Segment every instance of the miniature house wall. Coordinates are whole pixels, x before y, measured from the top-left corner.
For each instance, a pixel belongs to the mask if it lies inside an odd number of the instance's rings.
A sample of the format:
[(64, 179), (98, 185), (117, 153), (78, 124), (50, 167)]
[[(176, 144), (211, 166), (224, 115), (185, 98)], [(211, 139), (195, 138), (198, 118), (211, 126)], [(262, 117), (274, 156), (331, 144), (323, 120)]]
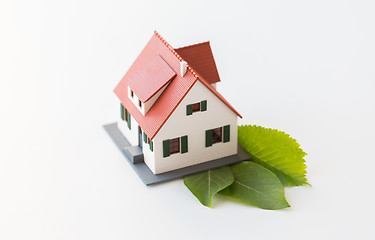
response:
[(142, 160), (155, 175), (202, 163), (221, 159), (237, 154), (237, 118), (242, 116), (216, 91), (216, 83), (220, 81), (209, 43), (205, 42), (177, 49), (173, 49), (156, 31), (154, 35), (115, 89), (116, 94), (121, 102), (121, 119), (118, 123), (118, 128), (122, 134), (133, 147)]
[[(153, 140), (153, 152), (147, 144), (143, 142), (144, 161), (154, 174), (158, 174), (216, 159), (237, 154), (237, 115), (232, 111), (201, 83), (198, 80), (160, 130)], [(121, 120), (118, 124), (119, 129), (132, 145), (138, 145), (139, 139), (138, 125), (133, 117), (131, 117), (131, 129), (129, 129), (126, 121)], [(224, 126), (229, 127), (229, 141), (225, 142), (223, 140), (206, 147), (206, 131), (221, 127), (224, 132)], [(180, 138), (180, 151), (165, 157), (163, 146), (163, 141), (176, 138)], [(191, 115), (187, 115), (187, 105), (203, 102), (201, 101), (207, 101), (206, 111), (193, 112)], [(181, 138), (187, 135), (187, 151), (182, 154), (181, 139)]]
[[(156, 174), (220, 158), (231, 155), (237, 154), (237, 115), (232, 112), (229, 108), (214, 95), (201, 83), (197, 81), (161, 129), (154, 139), (154, 159), (145, 157), (145, 161), (152, 171)], [(175, 153), (167, 157), (163, 157), (163, 141), (167, 139), (172, 139), (183, 136), (187, 136), (188, 142), (188, 149), (186, 153)], [(223, 141), (212, 144), (212, 146), (206, 147), (206, 131), (212, 129), (227, 126), (229, 125), (229, 141), (224, 143)], [(200, 102), (205, 100), (207, 101), (207, 111), (202, 111), (194, 112), (190, 115), (186, 114), (186, 105)]]

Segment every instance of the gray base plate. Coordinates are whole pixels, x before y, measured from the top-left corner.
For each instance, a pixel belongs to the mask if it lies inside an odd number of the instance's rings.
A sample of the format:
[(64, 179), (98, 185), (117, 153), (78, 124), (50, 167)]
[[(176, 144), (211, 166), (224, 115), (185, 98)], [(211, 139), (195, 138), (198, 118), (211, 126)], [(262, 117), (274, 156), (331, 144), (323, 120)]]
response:
[(176, 179), (199, 172), (224, 166), (251, 159), (251, 156), (238, 144), (238, 154), (195, 165), (183, 168), (160, 174), (155, 175), (148, 167), (144, 162), (133, 164), (124, 153), (123, 149), (132, 145), (128, 141), (123, 135), (118, 128), (116, 123), (112, 123), (103, 126), (105, 130), (108, 134), (132, 167), (142, 180), (145, 185), (149, 185), (168, 181)]

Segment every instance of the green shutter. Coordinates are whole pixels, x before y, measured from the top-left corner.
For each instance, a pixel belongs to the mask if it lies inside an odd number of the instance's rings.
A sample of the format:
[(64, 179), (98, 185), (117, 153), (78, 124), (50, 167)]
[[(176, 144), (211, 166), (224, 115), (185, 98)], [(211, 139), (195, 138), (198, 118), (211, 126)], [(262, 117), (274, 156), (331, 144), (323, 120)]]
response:
[(225, 127), (224, 125), (224, 131), (223, 142), (226, 143), (224, 142), (229, 142), (230, 140), (230, 125), (226, 125)]
[(121, 111), (121, 119), (124, 120), (124, 107), (122, 103), (120, 103)]
[(203, 100), (205, 101), (201, 101), (201, 111), (206, 111), (207, 109), (207, 100)]
[(186, 111), (187, 110), (186, 114), (188, 115), (192, 115), (193, 111), (191, 103), (190, 105), (185, 106), (187, 107)]
[(147, 143), (147, 134), (146, 136), (145, 132), (143, 132), (143, 139), (144, 143)]
[(152, 152), (153, 150), (153, 141), (151, 139), (150, 142), (149, 147)]
[(127, 111), (126, 110), (127, 118), (127, 124), (129, 129), (131, 129), (131, 116), (129, 112)]
[(129, 114), (126, 108), (124, 108), (124, 120), (127, 121), (128, 121), (128, 116)]
[(181, 137), (181, 153), (185, 153), (188, 152), (188, 136), (185, 136)]
[(163, 157), (167, 157), (170, 156), (170, 147), (169, 138), (168, 140), (164, 140), (163, 143)]
[(212, 129), (210, 130), (206, 130), (206, 147), (208, 147), (212, 146), (213, 136), (213, 131)]

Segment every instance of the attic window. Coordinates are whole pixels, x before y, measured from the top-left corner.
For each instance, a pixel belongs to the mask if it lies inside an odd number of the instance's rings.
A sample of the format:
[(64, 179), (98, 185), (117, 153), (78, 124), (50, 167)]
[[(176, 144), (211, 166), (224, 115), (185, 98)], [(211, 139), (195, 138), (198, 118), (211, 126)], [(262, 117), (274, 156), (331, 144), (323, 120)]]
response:
[(200, 110), (200, 102), (198, 103), (192, 104), (192, 111), (195, 112), (199, 112)]
[(134, 97), (134, 93), (131, 89), (131, 97)]
[(186, 114), (187, 116), (191, 115), (196, 112), (203, 112), (207, 110), (207, 100), (203, 100), (203, 101), (187, 105), (186, 106)]
[(138, 101), (139, 107), (142, 108), (142, 103), (139, 99)]

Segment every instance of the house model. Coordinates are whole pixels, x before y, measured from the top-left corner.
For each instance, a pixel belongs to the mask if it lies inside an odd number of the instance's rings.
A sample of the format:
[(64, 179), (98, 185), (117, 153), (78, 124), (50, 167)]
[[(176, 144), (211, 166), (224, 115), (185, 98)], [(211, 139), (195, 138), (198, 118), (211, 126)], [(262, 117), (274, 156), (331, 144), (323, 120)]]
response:
[(175, 170), (236, 155), (238, 150), (237, 135), (237, 119), (241, 116), (216, 89), (216, 85), (220, 80), (209, 42), (205, 42), (176, 49), (172, 48), (156, 31), (153, 36), (125, 75), (116, 87), (114, 91), (121, 103), (120, 119), (117, 124), (118, 129), (131, 145), (141, 151), (142, 160), (155, 175)]

